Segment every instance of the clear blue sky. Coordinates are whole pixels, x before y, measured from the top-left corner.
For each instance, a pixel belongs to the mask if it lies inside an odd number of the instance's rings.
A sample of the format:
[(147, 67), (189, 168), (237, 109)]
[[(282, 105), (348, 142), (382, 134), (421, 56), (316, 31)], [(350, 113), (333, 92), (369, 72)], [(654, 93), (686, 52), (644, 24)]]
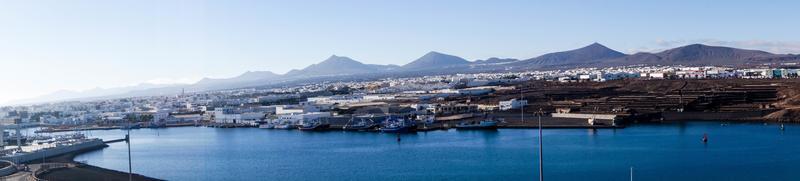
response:
[(267, 70), (282, 73), (318, 62), (333, 54), (347, 56), (366, 63), (381, 64), (405, 64), (431, 50), (457, 55), (471, 60), (495, 57), (530, 58), (544, 53), (577, 48), (597, 41), (621, 52), (652, 51), (692, 43), (703, 43), (766, 50), (781, 53), (800, 53), (798, 1), (660, 1), (489, 1), (444, 0), (376, 1), (237, 1), (231, 0), (209, 1), (148, 0), (126, 1), (105, 0), (87, 1), (19, 1), (0, 1), (0, 80), (3, 84), (0, 94), (0, 102), (37, 96), (62, 89), (83, 90), (98, 87), (115, 87), (147, 82), (192, 82), (204, 77), (231, 77), (249, 70)]

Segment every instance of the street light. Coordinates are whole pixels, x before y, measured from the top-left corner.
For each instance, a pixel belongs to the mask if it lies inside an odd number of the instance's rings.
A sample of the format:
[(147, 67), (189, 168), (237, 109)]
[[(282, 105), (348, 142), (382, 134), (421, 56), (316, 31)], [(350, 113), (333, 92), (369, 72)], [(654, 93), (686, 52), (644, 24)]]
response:
[(543, 178), (543, 155), (542, 128), (542, 122), (541, 118), (544, 113), (543, 112), (542, 108), (541, 107), (537, 113), (538, 117), (539, 141), (539, 180), (541, 181), (545, 180)]
[(127, 129), (126, 140), (128, 152), (129, 170), (129, 181), (132, 181), (132, 169), (131, 158), (130, 141), (130, 128)]
[[(130, 145), (130, 130), (132, 129), (133, 125), (133, 123), (130, 123), (128, 126), (126, 130), (127, 132), (126, 136), (126, 140), (128, 152), (129, 170), (129, 181), (132, 181), (132, 163)], [(132, 109), (135, 113), (136, 108), (134, 100), (133, 103)], [(130, 122), (130, 120), (128, 121)]]

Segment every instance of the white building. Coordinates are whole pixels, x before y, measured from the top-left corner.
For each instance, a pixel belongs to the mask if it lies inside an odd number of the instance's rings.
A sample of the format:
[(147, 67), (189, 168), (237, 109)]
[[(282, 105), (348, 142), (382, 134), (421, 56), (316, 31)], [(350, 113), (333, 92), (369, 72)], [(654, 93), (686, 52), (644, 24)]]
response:
[(742, 78), (750, 79), (767, 78), (772, 78), (772, 71), (769, 69), (746, 69), (738, 71), (740, 72), (741, 79)]
[(668, 74), (664, 72), (654, 72), (650, 73), (642, 73), (641, 77), (653, 79), (663, 79), (668, 78)]
[(246, 112), (240, 114), (240, 120), (236, 123), (249, 124), (253, 125), (257, 124), (258, 121), (260, 121), (265, 118), (266, 113), (260, 112)]
[(381, 94), (378, 94), (374, 95), (366, 95), (362, 98), (366, 101), (384, 100), (391, 100), (395, 99), (395, 96), (393, 95)]
[(272, 122), (278, 124), (282, 123), (295, 124), (301, 124), (304, 122), (302, 121), (307, 121), (320, 118), (331, 117), (331, 113), (329, 112), (312, 112), (314, 113), (296, 114), (287, 114), (279, 115), (276, 119), (272, 120)]
[(291, 108), (284, 106), (279, 106), (274, 109), (276, 109), (275, 114), (279, 115), (290, 114), (299, 114), (304, 112), (304, 109), (302, 108)]
[(184, 123), (191, 122), (196, 123), (202, 120), (203, 119), (203, 115), (195, 113), (191, 114), (181, 114), (171, 115), (169, 119), (166, 120), (166, 122), (171, 123)]
[(595, 79), (598, 77), (596, 74), (582, 74), (578, 75), (578, 80), (583, 81), (587, 81)]
[(160, 109), (154, 113), (153, 116), (153, 121), (156, 122), (164, 122), (168, 120), (170, 115), (171, 110), (167, 109)]
[(241, 114), (236, 113), (234, 108), (229, 107), (226, 107), (222, 108), (215, 108), (214, 113), (214, 122), (217, 123), (237, 123), (238, 120), (241, 120)]
[(508, 101), (500, 101), (499, 104), (500, 110), (507, 110), (514, 109), (518, 109), (528, 104), (527, 100), (522, 100), (512, 99)]

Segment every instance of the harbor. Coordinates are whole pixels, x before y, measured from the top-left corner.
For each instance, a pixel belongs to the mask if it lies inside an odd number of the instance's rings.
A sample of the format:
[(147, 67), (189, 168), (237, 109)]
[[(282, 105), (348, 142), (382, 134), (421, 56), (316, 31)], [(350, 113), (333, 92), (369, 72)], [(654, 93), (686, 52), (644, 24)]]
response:
[[(619, 162), (587, 163), (581, 160), (625, 159), (625, 164), (639, 168), (638, 172), (649, 175), (640, 178), (653, 177), (661, 165), (642, 158), (654, 155), (665, 159), (673, 153), (657, 151), (647, 154), (627, 149), (659, 146), (636, 141), (640, 139), (681, 147), (675, 151), (685, 154), (696, 151), (704, 152), (717, 147), (713, 153), (733, 156), (744, 153), (733, 151), (743, 137), (736, 132), (743, 131), (752, 132), (753, 139), (776, 139), (768, 142), (774, 146), (784, 147), (795, 139), (800, 140), (800, 135), (794, 133), (800, 126), (793, 124), (785, 124), (742, 122), (705, 122), (701, 120), (657, 123), (630, 123), (614, 115), (561, 113), (540, 116), (508, 113), (491, 115), (483, 114), (442, 117), (387, 116), (337, 117), (300, 122), (276, 128), (268, 122), (255, 126), (224, 127), (207, 125), (156, 128), (96, 129), (57, 134), (46, 140), (31, 139), (22, 146), (8, 146), (10, 154), (2, 158), (17, 169), (7, 175), (4, 179), (31, 178), (43, 180), (59, 178), (89, 179), (111, 178), (128, 179), (126, 142), (131, 140), (134, 180), (191, 180), (226, 179), (221, 176), (234, 174), (249, 178), (288, 179), (286, 175), (297, 175), (296, 171), (326, 169), (331, 171), (316, 173), (305, 173), (302, 180), (320, 180), (325, 177), (334, 177), (349, 180), (362, 180), (367, 179), (394, 180), (385, 175), (362, 175), (376, 171), (409, 175), (413, 173), (427, 173), (425, 178), (410, 176), (416, 179), (446, 179), (461, 178), (460, 174), (486, 179), (498, 173), (508, 174), (512, 179), (528, 179), (536, 175), (518, 169), (536, 169), (533, 158), (537, 153), (535, 128), (542, 122), (545, 153), (549, 153), (545, 165), (552, 180), (573, 180), (578, 178), (569, 174), (589, 175), (612, 180), (618, 177), (612, 169), (599, 173), (578, 172), (576, 168), (559, 162), (582, 163), (584, 168), (590, 170), (626, 167)], [(391, 161), (384, 164), (394, 165), (388, 171), (373, 167), (369, 163), (389, 159), (402, 159), (414, 155), (410, 161), (420, 169), (397, 170), (402, 163)], [(276, 169), (272, 165), (295, 165), (284, 174), (263, 174), (250, 169)], [(270, 165), (247, 168), (234, 165), (252, 165), (239, 161), (219, 160), (223, 158), (242, 160), (273, 160)], [(217, 144), (230, 145), (210, 153), (187, 152), (178, 150), (205, 149)], [(335, 167), (357, 170), (369, 169), (373, 171), (344, 176), (335, 172), (343, 172)], [(187, 174), (179, 169), (183, 165), (198, 165), (190, 169), (208, 173), (197, 175)], [(326, 166), (297, 165), (293, 163), (305, 163), (317, 157), (329, 158), (319, 163)], [(24, 131), (22, 138), (41, 134), (35, 128)], [(705, 157), (683, 157), (680, 164), (692, 166), (687, 159), (705, 160)], [(226, 165), (234, 170), (220, 172), (212, 165)], [(751, 140), (744, 143), (753, 146), (765, 146), (761, 141)], [(499, 170), (503, 163), (514, 163), (511, 170)], [(444, 171), (446, 177), (431, 176), (433, 170)], [(485, 172), (460, 172), (479, 168), (490, 169)], [(459, 161), (458, 168), (448, 168), (448, 162)], [(690, 173), (691, 178), (703, 178), (702, 173)], [(476, 148), (492, 150), (486, 153), (474, 152)], [(462, 156), (445, 153), (454, 151), (467, 153)], [(745, 157), (753, 162), (758, 162), (763, 158)], [(786, 156), (782, 151), (770, 150), (774, 154)], [(778, 170), (770, 172), (779, 176), (786, 173)], [(128, 130), (135, 139), (126, 140)], [(174, 162), (162, 166), (164, 159)], [(712, 179), (724, 176), (714, 173)], [(296, 153), (283, 153), (284, 148)], [(338, 165), (345, 162), (353, 164), (349, 166)], [(722, 169), (711, 166), (710, 170)], [(730, 164), (724, 161), (720, 166)], [(672, 160), (661, 160), (668, 163)]]
[[(346, 131), (329, 131), (269, 130), (254, 128), (239, 128), (179, 127), (163, 129), (131, 129), (132, 141), (133, 172), (164, 180), (224, 180), (235, 174), (239, 179), (296, 180), (391, 180), (490, 179), (500, 174), (511, 180), (530, 180), (536, 177), (538, 147), (536, 129), (518, 129), (476, 130), (452, 129), (400, 134), (401, 142), (396, 141), (397, 135), (393, 133)], [(794, 179), (794, 169), (800, 168), (791, 161), (798, 158), (791, 150), (800, 149), (794, 142), (800, 141), (800, 126), (788, 123), (782, 131), (778, 124), (700, 122), (644, 123), (630, 125), (624, 129), (545, 129), (544, 134), (545, 172), (550, 180), (574, 180), (589, 177), (605, 180), (623, 180), (628, 178), (628, 169), (635, 166), (638, 180), (660, 180), (664, 179), (693, 180), (723, 179), (728, 180), (760, 180), (762, 175), (729, 172), (731, 165), (753, 165), (764, 162), (774, 163), (776, 167), (749, 167), (754, 171), (768, 175), (772, 178)], [(95, 166), (121, 171), (128, 171), (127, 150), (124, 144), (115, 143), (104, 149), (78, 155), (74, 160)], [(126, 132), (121, 130), (98, 130), (91, 133), (100, 138), (117, 138)], [(678, 165), (685, 169), (674, 171), (682, 173), (677, 175), (663, 172)], [(707, 135), (708, 143), (702, 142), (703, 135)]]

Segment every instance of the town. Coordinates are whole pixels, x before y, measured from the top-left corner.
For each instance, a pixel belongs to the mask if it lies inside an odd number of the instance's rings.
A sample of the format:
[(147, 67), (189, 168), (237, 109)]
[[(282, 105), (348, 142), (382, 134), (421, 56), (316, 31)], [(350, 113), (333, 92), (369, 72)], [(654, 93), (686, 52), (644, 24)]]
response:
[[(365, 131), (379, 131), (394, 122), (411, 122), (406, 125), (416, 130), (427, 130), (477, 126), (484, 120), (493, 120), (492, 127), (520, 128), (535, 127), (537, 123), (533, 116), (538, 116), (544, 127), (565, 128), (620, 128), (632, 121), (643, 121), (685, 119), (737, 119), (762, 120), (771, 113), (781, 110), (780, 99), (790, 95), (780, 95), (783, 89), (792, 89), (795, 83), (784, 81), (799, 78), (797, 64), (779, 64), (744, 68), (709, 66), (628, 66), (601, 68), (582, 68), (563, 70), (463, 74), (394, 78), (384, 78), (370, 81), (324, 82), (282, 87), (237, 89), (201, 92), (185, 91), (179, 95), (124, 98), (94, 101), (76, 101), (5, 107), (0, 109), (3, 124), (21, 127), (44, 126), (36, 132), (49, 132), (108, 129), (156, 128), (180, 126), (241, 127), (256, 127), (278, 129), (351, 129)], [(771, 118), (783, 121), (791, 119), (773, 115)], [(647, 82), (641, 86), (629, 85), (637, 82)]]

